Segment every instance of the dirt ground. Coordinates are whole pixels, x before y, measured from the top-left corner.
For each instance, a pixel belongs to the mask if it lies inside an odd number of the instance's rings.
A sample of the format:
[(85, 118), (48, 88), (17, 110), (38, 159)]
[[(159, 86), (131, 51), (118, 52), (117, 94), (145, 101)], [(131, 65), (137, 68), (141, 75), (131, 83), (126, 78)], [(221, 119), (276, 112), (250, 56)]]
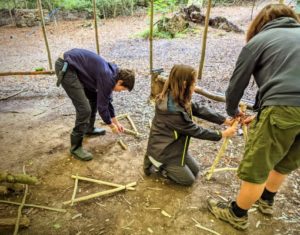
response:
[[(148, 100), (150, 87), (148, 57), (148, 42), (134, 35), (148, 28), (148, 19), (146, 15), (100, 21), (99, 29), (101, 54), (110, 61), (115, 61), (118, 65), (134, 69), (137, 74), (136, 86), (132, 93), (123, 93), (114, 95), (114, 103), (117, 114), (129, 113), (136, 124), (141, 136), (139, 139), (129, 135), (120, 135), (129, 148), (125, 152), (117, 143), (118, 137), (107, 130), (106, 136), (84, 139), (84, 146), (94, 154), (94, 159), (89, 162), (80, 162), (69, 155), (69, 135), (74, 123), (74, 108), (62, 89), (55, 86), (55, 76), (22, 76), (0, 77), (0, 98), (22, 91), (19, 95), (0, 101), (0, 170), (21, 173), (24, 165), (27, 173), (38, 177), (40, 184), (30, 187), (26, 202), (32, 204), (44, 205), (66, 209), (66, 213), (62, 213), (25, 207), (22, 212), (31, 220), (29, 228), (20, 230), (20, 234), (69, 235), (100, 234), (133, 235), (152, 234), (211, 234), (196, 227), (195, 219), (202, 225), (224, 235), (254, 234), (263, 235), (300, 234), (300, 185), (300, 170), (296, 171), (290, 175), (276, 198), (275, 215), (269, 218), (261, 215), (254, 207), (249, 214), (250, 228), (244, 232), (237, 231), (226, 224), (214, 218), (207, 210), (206, 200), (209, 196), (233, 199), (239, 187), (239, 181), (233, 172), (216, 173), (209, 182), (202, 174), (212, 163), (221, 143), (201, 140), (192, 140), (190, 152), (200, 163), (202, 171), (193, 187), (182, 187), (156, 175), (147, 178), (142, 171), (143, 158), (146, 148), (149, 129), (149, 121), (153, 116), (153, 107)], [(37, 67), (47, 67), (47, 57), (40, 27), (28, 28), (18, 28), (6, 26), (0, 28), (0, 71), (27, 71)], [(239, 52), (244, 43), (244, 35), (226, 32), (216, 29), (209, 29), (206, 63), (203, 78), (198, 84), (209, 90), (221, 93), (225, 90)], [(154, 67), (158, 68), (162, 67), (168, 72), (174, 63), (185, 63), (197, 67), (199, 62), (202, 28), (197, 26), (195, 32), (179, 39), (154, 41)], [(57, 27), (53, 24), (47, 27), (53, 62), (59, 53), (75, 47), (86, 48), (95, 51), (93, 27), (82, 27), (89, 22), (76, 21), (72, 22), (58, 22)], [(78, 203), (73, 206), (63, 206), (63, 202), (71, 199), (74, 182), (70, 175), (77, 175), (122, 184), (137, 182), (136, 190), (117, 193)], [(211, 14), (225, 16), (245, 30), (250, 21), (251, 7), (232, 7), (230, 8), (214, 8)], [(242, 136), (236, 136), (232, 140), (224, 158), (218, 165), (236, 167), (241, 159), (244, 145)], [(78, 197), (111, 188), (109, 187), (80, 181)], [(17, 207), (0, 203), (0, 218), (17, 216)], [(224, 114), (224, 104), (213, 102), (194, 94), (194, 100), (210, 106)], [(0, 197), (5, 200), (21, 201), (23, 193)], [(249, 100), (253, 100), (256, 88), (251, 85), (244, 96)], [(199, 122), (203, 126), (215, 129), (224, 128), (205, 122)], [(0, 234), (12, 234), (12, 230), (0, 230)], [(126, 120), (120, 120), (125, 126), (130, 127)], [(170, 217), (164, 215), (162, 211), (168, 212)], [(97, 125), (102, 125), (99, 119)]]

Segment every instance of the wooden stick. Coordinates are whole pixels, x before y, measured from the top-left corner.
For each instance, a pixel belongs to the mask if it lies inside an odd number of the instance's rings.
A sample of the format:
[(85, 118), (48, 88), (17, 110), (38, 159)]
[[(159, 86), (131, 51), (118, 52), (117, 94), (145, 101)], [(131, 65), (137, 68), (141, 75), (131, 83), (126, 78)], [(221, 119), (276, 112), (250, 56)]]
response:
[(97, 53), (99, 56), (100, 52), (99, 45), (98, 32), (97, 17), (97, 11), (96, 4), (96, 0), (93, 0), (93, 5), (94, 19), (95, 33), (96, 45)]
[(41, 0), (37, 0), (40, 16), (41, 17), (42, 29), (45, 43), (47, 51), (49, 67), (50, 70), (52, 70), (52, 64), (51, 55), (48, 42), (47, 37), (45, 25), (43, 11), (42, 7)]
[[(210, 169), (206, 178), (208, 179), (206, 180), (210, 180), (210, 178), (211, 178), (216, 166), (220, 160), (224, 153), (227, 148), (229, 140), (228, 136), (227, 138), (226, 136), (221, 147)], [(239, 122), (239, 120), (235, 120), (232, 126), (237, 126)]]
[(6, 100), (12, 97), (16, 96), (21, 93), (25, 91), (24, 90), (20, 90), (22, 91), (19, 91), (11, 95), (1, 98), (0, 99), (1, 100)]
[[(31, 204), (24, 204), (24, 206), (29, 207), (42, 209), (54, 211), (59, 212), (65, 213), (67, 211), (64, 209), (54, 208), (46, 206)], [(21, 205), (21, 203), (8, 201), (2, 200), (0, 200), (0, 203), (3, 203), (15, 205)]]
[(5, 76), (22, 75), (44, 75), (48, 74), (50, 75), (55, 74), (55, 71), (51, 70), (49, 71), (17, 71), (13, 72), (15, 71), (9, 72), (2, 72), (1, 71), (0, 76)]
[[(81, 180), (82, 180), (95, 183), (100, 184), (106, 185), (114, 187), (120, 187), (125, 185), (115, 184), (117, 183), (112, 183), (104, 181), (93, 179), (85, 177), (77, 176), (78, 179)], [(125, 189), (130, 190), (134, 190), (136, 189), (132, 187), (128, 187)], [(74, 179), (76, 178), (76, 176), (74, 175), (70, 176)], [(137, 184), (133, 185), (134, 186)]]
[(118, 143), (121, 147), (123, 150), (127, 150), (128, 148), (126, 144), (120, 139), (119, 138)]
[(124, 128), (124, 133), (127, 134), (133, 135), (137, 137), (140, 136), (140, 133), (130, 130), (126, 128)]
[[(21, 204), (18, 209), (18, 213), (15, 225), (14, 233), (12, 234), (17, 235), (18, 233), (20, 220), (22, 215), (22, 210), (24, 206), (26, 199), (28, 191), (28, 186), (26, 183), (25, 188), (25, 190), (23, 198)], [(23, 171), (24, 175), (26, 174), (25, 167), (24, 165), (23, 167)]]
[[(153, 66), (153, 29), (154, 13), (154, 0), (150, 0), (150, 23), (149, 40), (149, 64), (150, 74), (152, 74)], [(152, 75), (152, 79), (151, 84), (153, 81), (153, 77)]]
[(75, 181), (73, 194), (71, 200), (71, 206), (73, 206), (73, 203), (76, 195), (78, 184), (78, 174), (76, 174), (76, 176)]
[(133, 129), (137, 134), (138, 132), (138, 131), (133, 121), (129, 115), (127, 115), (127, 119), (128, 119)]
[[(227, 167), (222, 167), (224, 168), (220, 168), (214, 169), (214, 173), (224, 171), (237, 171), (237, 170), (236, 166), (235, 168)], [(205, 174), (207, 174), (211, 171), (209, 169)]]
[[(10, 228), (15, 226), (16, 222), (16, 218), (0, 218), (0, 228), (10, 229)], [(30, 223), (30, 221), (27, 216), (22, 216), (22, 218), (20, 218), (19, 225), (20, 228), (25, 228), (29, 227)]]
[(217, 235), (221, 235), (221, 234), (215, 231), (205, 227), (201, 225), (200, 224), (196, 219), (192, 218), (192, 220), (197, 224), (195, 226), (199, 228), (209, 232)]
[[(113, 189), (100, 192), (96, 193), (81, 197), (74, 199), (74, 202), (86, 201), (87, 200), (95, 198), (101, 196), (117, 192), (124, 190), (126, 190), (128, 186), (129, 187), (136, 185), (136, 182), (132, 182), (134, 183), (130, 183), (127, 185), (123, 186)], [(67, 201), (62, 203), (65, 205), (72, 203), (70, 202), (72, 201)]]
[(200, 62), (199, 66), (198, 79), (201, 79), (202, 77), (203, 70), (205, 58), (206, 48), (207, 35), (208, 31), (209, 19), (211, 8), (211, 0), (208, 0), (208, 4), (206, 13), (205, 22), (204, 30), (202, 38), (202, 49)]

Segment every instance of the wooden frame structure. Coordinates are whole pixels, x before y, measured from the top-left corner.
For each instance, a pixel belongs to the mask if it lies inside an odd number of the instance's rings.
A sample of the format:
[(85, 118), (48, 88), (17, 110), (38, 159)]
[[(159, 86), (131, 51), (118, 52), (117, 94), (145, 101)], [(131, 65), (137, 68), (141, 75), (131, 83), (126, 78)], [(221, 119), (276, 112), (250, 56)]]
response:
[[(53, 69), (52, 61), (51, 57), (51, 53), (48, 42), (47, 35), (44, 18), (42, 4), (42, 0), (37, 0), (37, 3), (41, 19), (41, 23), (43, 34), (44, 39), (47, 52), (49, 70), (45, 71), (14, 71), (4, 72), (0, 72), (0, 77), (3, 76), (26, 75), (43, 75), (47, 74), (52, 75), (56, 73)], [(93, 4), (94, 21), (95, 33), (95, 37), (97, 53), (99, 54), (100, 52), (99, 44), (98, 31), (97, 17), (96, 4), (96, 0), (92, 0)]]

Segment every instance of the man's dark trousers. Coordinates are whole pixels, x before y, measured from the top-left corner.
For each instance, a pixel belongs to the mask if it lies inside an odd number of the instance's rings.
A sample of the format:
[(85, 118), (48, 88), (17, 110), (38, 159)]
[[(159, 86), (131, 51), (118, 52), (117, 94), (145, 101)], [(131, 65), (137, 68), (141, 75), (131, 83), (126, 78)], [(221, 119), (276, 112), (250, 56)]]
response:
[[(97, 93), (85, 89), (78, 78), (76, 71), (70, 68), (68, 68), (61, 82), (64, 89), (71, 100), (76, 110), (76, 117), (75, 126), (73, 129), (72, 135), (79, 136), (83, 137), (87, 132), (93, 130), (96, 116), (97, 108)], [(62, 59), (58, 59), (55, 64), (55, 68), (56, 74), (62, 69), (64, 61)]]

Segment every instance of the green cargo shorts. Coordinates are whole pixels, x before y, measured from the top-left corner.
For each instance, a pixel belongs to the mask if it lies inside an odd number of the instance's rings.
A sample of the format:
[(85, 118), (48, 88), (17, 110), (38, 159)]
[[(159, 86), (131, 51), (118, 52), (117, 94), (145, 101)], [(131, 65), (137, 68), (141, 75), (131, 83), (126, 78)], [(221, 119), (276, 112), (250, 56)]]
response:
[(274, 169), (276, 171), (282, 174), (288, 174), (299, 167), (300, 167), (300, 107), (284, 106), (268, 106), (262, 110), (258, 120), (253, 120), (250, 125), (248, 142), (246, 144), (244, 156), (238, 168), (238, 178), (247, 182), (258, 184), (263, 184), (267, 179), (270, 171)]

